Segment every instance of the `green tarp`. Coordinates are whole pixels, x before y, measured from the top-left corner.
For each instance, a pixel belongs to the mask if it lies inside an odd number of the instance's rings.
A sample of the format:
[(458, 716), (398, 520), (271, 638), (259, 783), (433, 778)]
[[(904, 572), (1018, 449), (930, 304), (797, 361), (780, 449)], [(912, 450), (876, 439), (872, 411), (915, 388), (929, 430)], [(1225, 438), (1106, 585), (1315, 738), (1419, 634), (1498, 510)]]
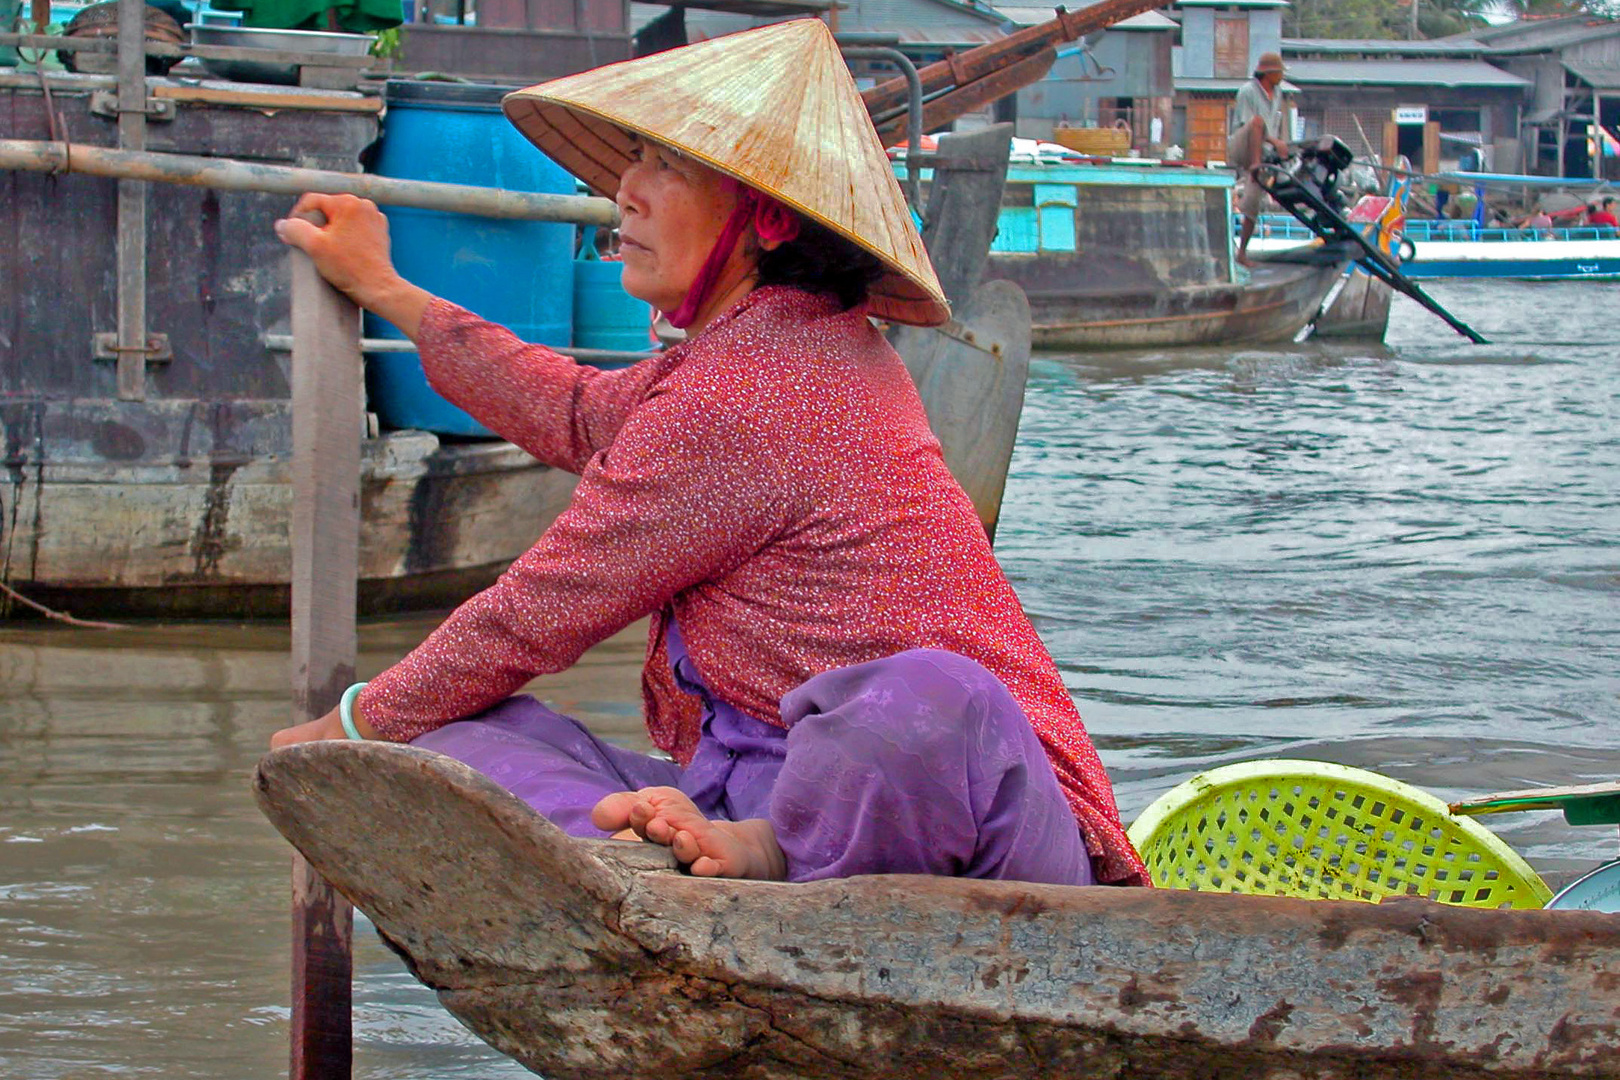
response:
[(213, 0), (213, 8), (243, 11), (243, 26), (283, 29), (329, 30), (327, 14), (329, 9), (335, 12), (338, 28), (353, 32), (371, 32), (399, 25), (403, 21), (401, 0)]

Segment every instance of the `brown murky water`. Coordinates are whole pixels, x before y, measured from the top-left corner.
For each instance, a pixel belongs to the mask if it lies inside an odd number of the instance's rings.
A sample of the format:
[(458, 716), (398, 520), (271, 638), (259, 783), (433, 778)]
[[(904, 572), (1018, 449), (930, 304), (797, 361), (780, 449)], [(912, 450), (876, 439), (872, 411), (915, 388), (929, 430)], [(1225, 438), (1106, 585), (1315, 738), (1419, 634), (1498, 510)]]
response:
[[(113, 634), (35, 626), (0, 631), (0, 965), (0, 1078), (23, 1080), (100, 1076), (248, 1078), (286, 1074), (288, 848), (257, 812), (247, 789), (248, 775), (274, 729), (288, 724), (288, 633), (274, 626), (146, 626)], [(356, 934), (358, 1076), (393, 1077), (530, 1075), (462, 1032), (361, 923)], [(639, 721), (639, 671), (646, 626), (639, 623), (595, 649), (569, 672), (535, 682), (530, 691), (628, 745), (647, 746)], [(432, 629), (431, 617), (371, 623), (361, 629), (360, 675), (378, 671)]]
[[(1614, 323), (1590, 317), (1603, 286), (1530, 286), (1490, 281), (1433, 289), (1500, 344), (1463, 348), (1414, 308), (1398, 309), (1387, 350), (1334, 347), (1044, 358), (1034, 369), (997, 552), (1058, 663), (1107, 762), (1126, 819), (1193, 771), (1253, 757), (1311, 757), (1380, 770), (1448, 797), (1529, 785), (1588, 782), (1620, 775), (1620, 383)], [(286, 632), (259, 626), (153, 626), (111, 635), (23, 624), (0, 629), (0, 1080), (82, 1077), (267, 1078), (286, 1075), (287, 849), (254, 809), (246, 778), (272, 731), (288, 722)], [(356, 1075), (371, 1080), (528, 1075), (463, 1033), (361, 925), (357, 934)], [(540, 681), (534, 692), (612, 736), (645, 747), (637, 716), (642, 627), (605, 642), (569, 674)], [(1553, 881), (1614, 852), (1614, 830), (1573, 830), (1547, 814), (1497, 818), (1491, 824)], [(424, 616), (363, 627), (361, 676), (375, 672), (418, 641), (434, 623)]]

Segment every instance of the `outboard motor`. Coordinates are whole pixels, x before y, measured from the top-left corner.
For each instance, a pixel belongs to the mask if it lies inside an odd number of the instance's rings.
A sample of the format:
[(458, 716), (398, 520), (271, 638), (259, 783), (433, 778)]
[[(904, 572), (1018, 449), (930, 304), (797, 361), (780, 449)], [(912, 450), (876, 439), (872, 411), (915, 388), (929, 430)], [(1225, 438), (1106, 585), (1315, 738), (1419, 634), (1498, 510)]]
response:
[(1370, 274), (1420, 303), (1474, 343), (1484, 343), (1485, 339), (1438, 304), (1416, 284), (1402, 274), (1397, 263), (1366, 238), (1344, 216), (1346, 198), (1339, 190), (1339, 175), (1353, 163), (1353, 154), (1340, 139), (1326, 134), (1310, 143), (1297, 144), (1286, 161), (1262, 164), (1256, 174), (1259, 183), (1275, 201), (1327, 243), (1346, 245), (1355, 252), (1355, 261)]
[(1298, 207), (1319, 204), (1341, 214), (1346, 207), (1346, 200), (1339, 190), (1340, 173), (1353, 165), (1353, 155), (1348, 146), (1334, 135), (1324, 135), (1311, 142), (1295, 144), (1291, 156), (1283, 161), (1262, 166), (1259, 172), (1259, 182), (1276, 201), (1317, 232), (1322, 232), (1312, 221), (1300, 216)]

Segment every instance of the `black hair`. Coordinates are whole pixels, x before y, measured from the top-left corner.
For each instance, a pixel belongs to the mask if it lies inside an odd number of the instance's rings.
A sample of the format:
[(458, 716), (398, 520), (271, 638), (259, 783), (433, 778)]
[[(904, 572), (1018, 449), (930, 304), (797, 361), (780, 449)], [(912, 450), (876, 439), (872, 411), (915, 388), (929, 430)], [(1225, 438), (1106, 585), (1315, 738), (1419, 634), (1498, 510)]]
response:
[(843, 309), (847, 310), (867, 300), (872, 289), (887, 271), (878, 258), (827, 228), (801, 216), (799, 236), (769, 251), (760, 250), (757, 265), (758, 285), (784, 285), (836, 297)]

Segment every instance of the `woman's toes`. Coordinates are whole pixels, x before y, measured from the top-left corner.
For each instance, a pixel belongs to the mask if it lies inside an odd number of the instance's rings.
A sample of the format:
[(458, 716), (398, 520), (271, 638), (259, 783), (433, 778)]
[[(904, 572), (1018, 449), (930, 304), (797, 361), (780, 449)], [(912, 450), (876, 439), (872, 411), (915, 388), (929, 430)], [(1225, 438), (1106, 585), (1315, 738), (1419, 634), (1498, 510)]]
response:
[(701, 848), (696, 838), (690, 831), (680, 830), (674, 832), (669, 842), (671, 849), (681, 862), (691, 864), (703, 857)]
[[(660, 843), (667, 843), (667, 825), (663, 820), (660, 809), (650, 801), (641, 798), (631, 807), (629, 815), (630, 826), (643, 835)], [(666, 832), (661, 835), (655, 831), (660, 825), (664, 826)]]
[(629, 792), (621, 792), (606, 796), (596, 804), (591, 813), (592, 824), (604, 831), (615, 832), (623, 830), (626, 826), (631, 824), (631, 812), (636, 796)]

